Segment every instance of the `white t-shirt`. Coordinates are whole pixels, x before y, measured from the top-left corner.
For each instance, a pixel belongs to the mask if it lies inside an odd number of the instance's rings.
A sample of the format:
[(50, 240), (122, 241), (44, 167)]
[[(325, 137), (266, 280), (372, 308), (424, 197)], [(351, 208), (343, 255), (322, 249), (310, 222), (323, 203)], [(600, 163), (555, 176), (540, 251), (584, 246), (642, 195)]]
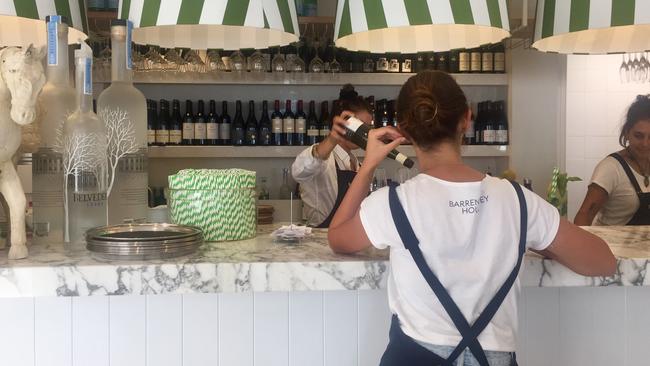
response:
[[(594, 221), (594, 225), (626, 225), (634, 215), (638, 209), (640, 204), (636, 192), (622, 166), (615, 158), (608, 156), (599, 163), (594, 170), (592, 177), (591, 182), (603, 188), (608, 194), (608, 198), (605, 204), (600, 211)], [(643, 183), (643, 176), (639, 174), (633, 169), (631, 169), (641, 188), (642, 192), (650, 192), (650, 187), (645, 187)]]
[[(420, 247), (428, 264), (452, 297), (470, 324), (475, 321), (514, 268), (518, 255), (520, 216), (519, 202), (515, 190), (508, 181), (488, 176), (479, 182), (458, 183), (441, 180), (425, 174), (420, 174), (396, 188), (398, 195), (414, 231), (420, 242)], [(418, 269), (410, 254), (404, 247), (393, 221), (389, 207), (388, 188), (382, 188), (365, 199), (361, 206), (360, 217), (368, 237), (374, 246), (381, 249), (390, 247), (390, 271), (388, 281), (388, 297), (391, 311), (399, 317), (403, 331), (417, 341), (444, 346), (456, 346), (461, 340), (460, 334)], [(519, 291), (518, 279), (492, 320), (478, 338), (485, 350), (511, 352), (515, 350), (517, 323), (517, 300)], [(528, 210), (527, 248), (543, 250), (554, 240), (558, 230), (560, 217), (557, 209), (529, 190), (523, 188)]]

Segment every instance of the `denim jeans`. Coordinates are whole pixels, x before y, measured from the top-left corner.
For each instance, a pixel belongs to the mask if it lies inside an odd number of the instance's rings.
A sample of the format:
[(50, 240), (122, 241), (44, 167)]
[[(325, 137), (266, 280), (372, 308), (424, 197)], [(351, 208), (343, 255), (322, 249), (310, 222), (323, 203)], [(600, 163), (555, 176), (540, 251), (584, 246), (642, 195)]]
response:
[[(485, 351), (487, 360), (490, 366), (510, 366), (514, 364), (514, 352), (507, 352), (489, 351)], [(467, 349), (461, 353), (454, 363), (455, 366), (479, 366), (479, 363), (469, 349)], [(446, 358), (452, 353), (455, 347), (449, 346), (444, 346), (432, 345), (427, 343), (416, 341), (420, 345), (439, 356)]]

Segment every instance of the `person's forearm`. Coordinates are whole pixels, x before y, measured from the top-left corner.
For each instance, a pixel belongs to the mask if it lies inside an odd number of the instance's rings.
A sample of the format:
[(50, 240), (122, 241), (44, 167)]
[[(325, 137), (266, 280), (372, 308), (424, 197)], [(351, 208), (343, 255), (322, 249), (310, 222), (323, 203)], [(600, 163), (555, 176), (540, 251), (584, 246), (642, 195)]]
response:
[(370, 184), (372, 180), (374, 169), (363, 165), (355, 177), (338, 209), (335, 214), (330, 225), (330, 228), (335, 228), (354, 217), (357, 213), (363, 200), (367, 197)]
[(586, 208), (584, 204), (579, 210), (574, 219), (574, 224), (578, 226), (591, 226), (593, 221), (599, 210), (597, 207), (587, 207)]
[(320, 143), (318, 144), (314, 147), (316, 156), (323, 160), (326, 160), (332, 152), (337, 145), (337, 144), (332, 138), (328, 137)]

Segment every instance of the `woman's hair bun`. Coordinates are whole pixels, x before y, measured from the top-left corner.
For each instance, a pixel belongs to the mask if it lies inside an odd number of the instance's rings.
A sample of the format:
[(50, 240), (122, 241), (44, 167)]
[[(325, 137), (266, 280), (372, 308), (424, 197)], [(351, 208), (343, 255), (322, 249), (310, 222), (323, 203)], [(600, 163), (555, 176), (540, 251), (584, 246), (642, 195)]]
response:
[(359, 95), (358, 94), (355, 90), (354, 86), (350, 84), (346, 84), (341, 88), (339, 96), (340, 101), (341, 100), (348, 100), (348, 101), (357, 99)]

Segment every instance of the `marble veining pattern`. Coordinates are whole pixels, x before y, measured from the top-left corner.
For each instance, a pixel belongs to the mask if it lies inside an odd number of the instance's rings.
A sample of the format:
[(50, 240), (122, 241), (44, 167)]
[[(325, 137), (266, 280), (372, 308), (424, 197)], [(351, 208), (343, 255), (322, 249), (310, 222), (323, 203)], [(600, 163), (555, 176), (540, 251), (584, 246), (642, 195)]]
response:
[[(166, 294), (263, 291), (349, 290), (385, 288), (388, 271), (388, 252), (370, 249), (356, 255), (340, 255), (332, 253), (327, 244), (325, 230), (315, 230), (313, 238), (294, 245), (274, 243), (269, 235), (273, 227), (261, 226), (257, 238), (237, 242), (207, 243), (194, 255), (164, 260), (111, 261), (95, 257), (82, 248), (70, 250), (59, 244), (31, 247), (29, 259), (17, 261), (7, 261), (7, 249), (0, 251), (0, 297), (120, 295), (131, 294)], [(527, 255), (520, 278), (523, 286), (650, 286), (650, 276), (646, 277), (650, 264), (650, 227), (593, 227), (588, 229), (606, 240), (618, 258), (618, 271), (614, 277), (586, 277), (577, 275), (558, 263), (532, 254)]]

